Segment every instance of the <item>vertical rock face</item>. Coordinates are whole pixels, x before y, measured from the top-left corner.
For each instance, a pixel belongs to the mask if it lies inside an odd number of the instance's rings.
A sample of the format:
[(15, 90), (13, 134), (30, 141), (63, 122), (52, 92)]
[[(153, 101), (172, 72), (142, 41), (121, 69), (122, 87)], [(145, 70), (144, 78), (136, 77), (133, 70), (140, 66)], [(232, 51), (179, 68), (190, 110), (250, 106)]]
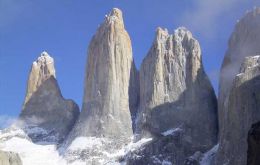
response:
[(87, 141), (94, 138), (99, 138), (96, 140), (106, 139), (106, 142), (110, 141), (112, 143), (103, 145), (98, 149), (100, 153), (98, 156), (93, 152), (93, 148), (89, 151), (92, 156), (86, 155), (85, 156), (90, 158), (101, 156), (103, 151), (111, 150), (114, 148), (119, 148), (123, 145), (129, 142), (133, 134), (130, 109), (135, 114), (135, 109), (138, 104), (138, 95), (139, 90), (138, 81), (138, 73), (135, 67), (132, 55), (132, 50), (130, 37), (124, 27), (122, 12), (118, 9), (114, 8), (108, 16), (106, 16), (104, 23), (100, 26), (91, 41), (88, 50), (88, 55), (85, 80), (85, 86), (82, 111), (76, 125), (66, 143), (70, 143), (78, 137), (85, 137)]
[(43, 51), (45, 52), (42, 52), (40, 57), (36, 60), (38, 61), (33, 62), (31, 70), (28, 81), (27, 88), (26, 97), (24, 102), (24, 106), (30, 99), (32, 95), (41, 85), (44, 81), (48, 79), (52, 76), (55, 78), (56, 77), (55, 73), (54, 62), (53, 58), (49, 56), (47, 52)]
[(217, 157), (217, 164), (243, 165), (248, 163), (250, 165), (254, 163), (249, 163), (249, 160), (254, 161), (255, 150), (248, 147), (256, 146), (260, 141), (257, 135), (254, 136), (255, 140), (255, 144), (250, 144), (250, 139), (252, 142), (252, 138), (250, 138), (250, 129), (254, 127), (254, 125), (260, 121), (260, 111), (259, 113), (260, 105), (260, 56), (251, 56), (246, 57), (240, 68), (240, 73), (236, 75), (231, 88), (227, 106), (228, 113), (227, 111), (225, 118), (226, 119), (224, 132), (222, 132), (220, 140), (220, 146), (219, 151)]
[[(216, 112), (216, 98), (213, 89), (203, 68), (201, 58), (201, 51), (198, 41), (193, 38), (191, 33), (184, 28), (180, 28), (175, 31), (173, 35), (169, 35), (167, 31), (159, 28), (157, 31), (156, 39), (146, 58), (143, 61), (140, 72), (140, 79), (141, 110), (148, 114), (151, 112), (151, 121), (147, 121), (153, 131), (159, 133), (186, 123), (190, 127), (194, 127), (194, 136), (200, 136), (198, 130), (202, 131), (209, 141), (205, 140), (208, 145), (213, 145), (217, 131), (216, 122), (217, 117)], [(198, 141), (202, 137), (197, 137)], [(197, 117), (194, 117), (195, 113)]]
[[(77, 105), (71, 100), (67, 100), (63, 98), (57, 82), (55, 76), (54, 62), (53, 58), (48, 55), (47, 52), (43, 52), (39, 58), (33, 63), (29, 77), (26, 96), (21, 114), (20, 115), (20, 120), (21, 120), (28, 131), (29, 136), (31, 137), (33, 141), (49, 141), (58, 142), (62, 141), (69, 132), (74, 124), (76, 120), (79, 113), (79, 109)], [(38, 129), (33, 129), (30, 127), (36, 128)]]
[(22, 165), (22, 162), (19, 155), (15, 153), (11, 152), (8, 152), (0, 151), (0, 165)]
[[(86, 160), (87, 163), (106, 164), (106, 162), (110, 162), (111, 157), (108, 157), (108, 153), (114, 153), (123, 146), (130, 142), (133, 132), (131, 113), (133, 118), (135, 117), (136, 111), (139, 101), (139, 80), (138, 72), (135, 67), (132, 55), (132, 49), (130, 37), (124, 27), (122, 12), (115, 7), (108, 16), (106, 16), (105, 20), (98, 29), (91, 41), (88, 50), (88, 55), (85, 79), (85, 85), (82, 111), (78, 120), (73, 130), (64, 144), (67, 149), (65, 155), (65, 157), (72, 162), (79, 152), (82, 160)], [(87, 147), (75, 147), (76, 143), (87, 144)], [(97, 145), (93, 147), (88, 147), (89, 140), (90, 141)]]
[[(141, 66), (140, 73), (140, 111), (139, 121), (141, 126), (140, 131), (143, 136), (147, 136), (147, 132), (157, 139), (152, 147), (150, 155), (157, 148), (162, 148), (160, 151), (163, 156), (166, 150), (171, 150), (173, 155), (179, 155), (174, 157), (170, 157), (170, 161), (179, 164), (183, 164), (185, 157), (190, 156), (197, 151), (204, 151), (215, 145), (217, 138), (217, 101), (212, 87), (207, 76), (204, 71), (202, 64), (200, 47), (198, 42), (186, 28), (179, 28), (171, 35), (165, 30), (158, 28), (154, 43), (144, 60)], [(171, 133), (175, 134), (179, 140), (168, 140)], [(162, 149), (169, 145), (173, 147), (169, 149)], [(181, 147), (176, 144), (173, 144), (177, 141), (181, 143)], [(160, 147), (156, 145), (160, 143)], [(173, 151), (178, 150), (178, 153)], [(185, 147), (185, 145), (190, 147)]]
[(239, 72), (241, 64), (246, 56), (255, 55), (260, 53), (260, 45), (259, 47), (260, 39), (260, 8), (257, 8), (252, 11), (246, 14), (237, 24), (233, 32), (229, 41), (228, 48), (222, 64), (220, 75), (219, 99), (218, 103), (219, 111), (220, 137), (226, 124), (226, 119), (225, 119), (227, 111), (228, 111), (227, 106), (228, 98), (232, 83), (235, 77)]
[(254, 106), (258, 104), (256, 98), (255, 100), (257, 89), (256, 78), (258, 74), (256, 70), (250, 70), (258, 65), (258, 57), (252, 57), (244, 58), (248, 56), (254, 56), (260, 53), (260, 8), (255, 8), (254, 10), (248, 13), (238, 22), (232, 35), (229, 41), (229, 46), (222, 65), (220, 77), (219, 103), (219, 114), (220, 134), (219, 132), (220, 144), (219, 151), (217, 155), (217, 164), (222, 164), (225, 162), (228, 164), (246, 164), (246, 152), (247, 146), (246, 137), (251, 125), (257, 118), (257, 112)]

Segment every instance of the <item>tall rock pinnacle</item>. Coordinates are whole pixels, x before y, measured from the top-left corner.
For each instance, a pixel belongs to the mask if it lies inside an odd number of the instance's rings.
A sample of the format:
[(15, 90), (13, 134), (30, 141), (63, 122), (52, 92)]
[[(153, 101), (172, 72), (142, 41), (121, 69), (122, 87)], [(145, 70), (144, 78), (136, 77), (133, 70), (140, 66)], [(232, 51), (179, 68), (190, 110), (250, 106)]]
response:
[(54, 62), (53, 58), (49, 56), (47, 52), (43, 52), (39, 58), (34, 62), (33, 62), (28, 81), (27, 91), (22, 111), (20, 115), (20, 120), (25, 124), (24, 127), (38, 127), (44, 130), (40, 132), (34, 132), (31, 134), (29, 134), (33, 141), (40, 141), (42, 140), (56, 142), (61, 142), (67, 135), (72, 128), (78, 116), (79, 112), (78, 106), (71, 100), (67, 100), (63, 98), (57, 82), (55, 78), (55, 73)]
[[(212, 87), (207, 76), (204, 71), (202, 64), (201, 53), (200, 47), (198, 42), (186, 28), (178, 28), (173, 34), (169, 34), (168, 31), (158, 27), (154, 42), (143, 62), (140, 71), (140, 99), (139, 126), (138, 131), (143, 136), (152, 136), (155, 140), (147, 146), (143, 152), (148, 154), (136, 153), (140, 159), (130, 160), (136, 164), (153, 164), (153, 156), (157, 156), (160, 161), (166, 160), (180, 164), (184, 164), (185, 159), (193, 154), (197, 151), (203, 152), (213, 146), (217, 141), (217, 101)], [(179, 145), (176, 147), (177, 140)], [(175, 155), (174, 157), (168, 155)]]
[(133, 76), (137, 76), (136, 70), (133, 62), (131, 41), (127, 32), (124, 28), (122, 13), (119, 9), (114, 8), (108, 16), (106, 16), (104, 23), (100, 26), (91, 41), (88, 50), (88, 56), (86, 70), (84, 95), (83, 102), (82, 111), (78, 120), (69, 138), (71, 141), (77, 137), (87, 137), (106, 138), (112, 141), (112, 143), (117, 143), (113, 147), (120, 146), (129, 142), (132, 135), (133, 135), (130, 106), (135, 104), (134, 102), (139, 100), (132, 98), (138, 94), (131, 93), (132, 91), (131, 87), (136, 88), (136, 85), (131, 85), (131, 83), (139, 83), (131, 80), (138, 78)]
[(85, 81), (85, 87), (82, 111), (80, 118), (80, 122), (84, 122), (83, 126), (87, 130), (83, 131), (86, 136), (99, 136), (124, 138), (128, 139), (132, 135), (131, 118), (129, 106), (129, 93), (128, 95), (131, 70), (133, 63), (132, 50), (130, 37), (124, 28), (122, 13), (119, 9), (113, 9), (109, 16), (107, 16), (105, 21), (98, 30), (91, 42), (88, 51), (88, 56)]
[(55, 78), (56, 77), (55, 73), (54, 62), (53, 58), (49, 56), (47, 52), (45, 52), (45, 51), (41, 53), (40, 57), (34, 62), (33, 63), (30, 74), (27, 86), (27, 89), (26, 96), (24, 104), (26, 104), (32, 95), (44, 81), (48, 79), (52, 76)]
[(260, 136), (258, 131), (260, 118), (259, 111), (260, 94), (259, 87), (260, 89), (259, 81), (260, 71), (259, 73), (260, 65), (260, 60), (259, 56), (260, 52), (260, 8), (255, 8), (253, 11), (249, 12), (238, 22), (232, 35), (229, 41), (229, 46), (222, 65), (220, 77), (219, 110), (220, 135), (219, 136), (220, 140), (219, 149), (217, 156), (217, 164), (237, 165), (252, 164), (259, 164), (258, 156), (260, 153), (255, 150), (260, 147), (256, 145), (260, 142), (254, 137)]
[[(158, 125), (151, 129), (154, 131), (165, 131), (173, 127), (178, 127), (178, 124), (184, 123), (194, 128), (194, 135), (200, 133), (195, 131), (202, 131), (197, 128), (202, 129), (206, 137), (200, 139), (212, 139), (208, 141), (204, 141), (208, 145), (212, 145), (217, 131), (216, 128), (217, 123), (216, 120), (217, 116), (216, 103), (216, 98), (213, 89), (203, 68), (202, 64), (200, 47), (198, 41), (193, 38), (191, 32), (184, 28), (179, 28), (171, 35), (165, 30), (158, 28), (156, 38), (151, 49), (141, 65), (140, 76), (140, 85), (141, 109), (145, 113), (153, 113), (151, 122)], [(196, 124), (200, 125), (201, 127), (196, 126)], [(201, 123), (208, 123), (206, 125)], [(197, 136), (198, 140), (201, 138)], [(194, 117), (195, 113), (197, 117)]]

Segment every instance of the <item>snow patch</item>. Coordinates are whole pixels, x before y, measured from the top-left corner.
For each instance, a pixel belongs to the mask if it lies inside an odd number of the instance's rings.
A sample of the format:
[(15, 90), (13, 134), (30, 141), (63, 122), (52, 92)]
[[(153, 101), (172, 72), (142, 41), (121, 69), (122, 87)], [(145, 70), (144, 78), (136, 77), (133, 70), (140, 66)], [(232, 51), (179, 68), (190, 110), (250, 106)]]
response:
[(101, 146), (103, 143), (107, 141), (108, 140), (104, 138), (88, 137), (80, 137), (76, 138), (68, 148), (70, 150), (76, 150), (89, 148)]
[(207, 152), (205, 153), (204, 154), (200, 162), (200, 165), (211, 165), (214, 158), (218, 150), (219, 146), (219, 144), (216, 145), (211, 149)]
[(162, 165), (172, 165), (172, 163), (168, 161), (164, 160), (162, 161)]
[(166, 131), (161, 133), (164, 137), (165, 136), (173, 135), (177, 132), (182, 131), (182, 129), (178, 128), (173, 128), (171, 129), (170, 129)]
[[(113, 148), (115, 149), (107, 150), (107, 147), (112, 148), (114, 147), (111, 139), (106, 138), (88, 137), (79, 137), (74, 140), (68, 147), (66, 151), (64, 149), (65, 155), (63, 155), (60, 149), (58, 151), (56, 143), (33, 143), (29, 137), (27, 136), (27, 132), (33, 133), (46, 133), (44, 129), (37, 127), (29, 127), (25, 130), (14, 126), (4, 130), (0, 130), (0, 150), (7, 151), (11, 151), (19, 154), (24, 165), (33, 165), (31, 164), (40, 165), (84, 165), (93, 162), (99, 162), (100, 164), (115, 165), (121, 165), (126, 162), (118, 162), (119, 159), (125, 157), (129, 153), (138, 149), (144, 145), (152, 141), (152, 138), (144, 138), (136, 142), (132, 141), (119, 149)], [(165, 165), (169, 165), (166, 160)]]
[(18, 153), (22, 160), (23, 164), (24, 165), (65, 165), (67, 164), (65, 160), (59, 155), (59, 153), (56, 148), (56, 145), (42, 145), (36, 144), (30, 141), (30, 140), (26, 134), (23, 130), (16, 127), (13, 127), (0, 131), (0, 150), (7, 151), (11, 151), (17, 153)]

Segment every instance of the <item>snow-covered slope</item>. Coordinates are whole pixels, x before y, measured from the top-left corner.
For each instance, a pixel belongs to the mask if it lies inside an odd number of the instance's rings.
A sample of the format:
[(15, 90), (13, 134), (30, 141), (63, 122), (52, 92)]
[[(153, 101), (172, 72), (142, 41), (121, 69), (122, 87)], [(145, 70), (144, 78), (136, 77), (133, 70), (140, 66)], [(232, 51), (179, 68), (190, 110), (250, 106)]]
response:
[[(21, 158), (24, 165), (85, 165), (87, 161), (92, 163), (96, 161), (100, 162), (102, 164), (116, 165), (125, 164), (124, 159), (126, 154), (133, 151), (148, 143), (152, 140), (151, 138), (147, 139), (142, 139), (137, 142), (131, 142), (127, 145), (118, 150), (110, 153), (101, 150), (103, 146), (108, 144), (109, 142), (106, 138), (87, 137), (80, 137), (76, 138), (66, 150), (61, 147), (59, 149), (55, 143), (45, 142), (33, 143), (31, 139), (28, 137), (27, 133), (33, 133), (46, 132), (41, 128), (28, 128), (25, 130), (14, 125), (4, 130), (0, 130), (0, 150), (7, 151), (11, 151), (19, 154)], [(92, 157), (91, 154), (95, 153), (99, 152), (100, 157)]]
[(60, 156), (55, 144), (37, 144), (33, 143), (24, 131), (18, 127), (13, 126), (9, 128), (4, 130), (0, 130), (0, 149), (4, 151), (12, 151), (16, 153), (18, 153), (22, 160), (23, 164), (24, 165), (66, 165), (66, 161)]

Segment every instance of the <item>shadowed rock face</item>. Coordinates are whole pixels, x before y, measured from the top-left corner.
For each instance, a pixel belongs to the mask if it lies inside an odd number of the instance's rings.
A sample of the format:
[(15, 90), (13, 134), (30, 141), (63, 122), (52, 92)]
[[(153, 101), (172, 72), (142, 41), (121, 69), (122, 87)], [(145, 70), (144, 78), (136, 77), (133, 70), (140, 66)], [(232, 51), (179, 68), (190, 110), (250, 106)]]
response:
[[(140, 99), (139, 126), (138, 130), (141, 136), (151, 136), (156, 139), (155, 142), (149, 145), (150, 156), (152, 155), (158, 158), (159, 153), (164, 156), (158, 159), (170, 160), (170, 162), (176, 162), (180, 164), (184, 163), (185, 158), (192, 155), (197, 151), (203, 152), (212, 147), (217, 142), (217, 101), (213, 89), (203, 68), (202, 64), (200, 47), (198, 42), (186, 28), (180, 28), (175, 30), (174, 34), (168, 34), (167, 30), (159, 28), (156, 35), (153, 45), (142, 63), (140, 71)], [(161, 136), (163, 132), (177, 128), (182, 129), (182, 136), (178, 141), (179, 147), (174, 145), (175, 142), (168, 142), (164, 141), (165, 137)], [(166, 154), (163, 150), (164, 146), (168, 146), (168, 150), (174, 157), (167, 158)], [(152, 161), (146, 154), (142, 154), (143, 158)], [(153, 152), (158, 148), (159, 152)]]
[(230, 93), (228, 101), (227, 106), (228, 111), (226, 113), (225, 120), (227, 120), (225, 124), (225, 128), (222, 133), (220, 139), (220, 144), (218, 153), (217, 158), (217, 165), (223, 164), (232, 165), (243, 165), (248, 163), (247, 157), (249, 151), (251, 156), (255, 153), (254, 148), (257, 145), (252, 143), (252, 133), (250, 130), (254, 124), (260, 121), (260, 111), (259, 113), (260, 105), (260, 56), (252, 56), (250, 57), (246, 57), (241, 67), (240, 72), (235, 78)]
[(226, 119), (228, 108), (227, 110), (228, 100), (229, 95), (232, 85), (232, 83), (235, 77), (239, 72), (240, 67), (243, 61), (246, 56), (252, 56), (260, 53), (260, 45), (259, 47), (260, 39), (260, 8), (257, 8), (252, 11), (246, 14), (236, 25), (234, 31), (231, 36), (229, 40), (228, 46), (221, 69), (220, 76), (219, 98), (218, 101), (219, 115), (220, 133), (220, 137), (224, 130), (227, 121)]
[(15, 153), (11, 152), (8, 152), (0, 151), (0, 165), (22, 165), (22, 162), (19, 155)]
[(259, 158), (260, 152), (260, 122), (257, 123), (252, 125), (252, 127), (249, 131), (247, 140), (248, 144), (247, 159), (247, 165), (258, 165), (260, 161), (260, 156)]
[(54, 60), (45, 52), (43, 52), (36, 62), (33, 63), (28, 82), (27, 92), (25, 100), (22, 111), (19, 118), (21, 122), (25, 128), (39, 127), (42, 131), (30, 132), (29, 131), (29, 135), (33, 141), (44, 141), (61, 142), (69, 132), (74, 124), (76, 120), (79, 113), (79, 109), (77, 105), (71, 100), (67, 100), (63, 98), (57, 82), (55, 78)]
[[(136, 72), (134, 67), (132, 53), (131, 41), (127, 32), (124, 28), (122, 13), (119, 9), (113, 9), (110, 14), (106, 17), (104, 22), (98, 29), (95, 35), (92, 39), (88, 51), (88, 57), (86, 70), (84, 95), (83, 102), (82, 112), (75, 128), (76, 134), (82, 136), (91, 136), (113, 138), (123, 142), (128, 142), (133, 133), (130, 110), (129, 95), (131, 89), (129, 89), (130, 85), (131, 75), (138, 75), (135, 73), (131, 74), (131, 71)], [(132, 94), (132, 98), (137, 97)]]
[(218, 100), (219, 114), (219, 128), (220, 126), (219, 137), (220, 141), (219, 150), (217, 156), (217, 164), (223, 164), (225, 163), (233, 165), (233, 164), (240, 165), (246, 164), (247, 138), (247, 134), (253, 123), (258, 121), (258, 117), (257, 106), (259, 101), (258, 98), (258, 89), (257, 82), (259, 73), (258, 69), (259, 61), (259, 57), (257, 56), (260, 52), (260, 8), (256, 8), (252, 11), (247, 13), (237, 24), (234, 31), (231, 36), (226, 54), (221, 68), (220, 79), (219, 102)]

